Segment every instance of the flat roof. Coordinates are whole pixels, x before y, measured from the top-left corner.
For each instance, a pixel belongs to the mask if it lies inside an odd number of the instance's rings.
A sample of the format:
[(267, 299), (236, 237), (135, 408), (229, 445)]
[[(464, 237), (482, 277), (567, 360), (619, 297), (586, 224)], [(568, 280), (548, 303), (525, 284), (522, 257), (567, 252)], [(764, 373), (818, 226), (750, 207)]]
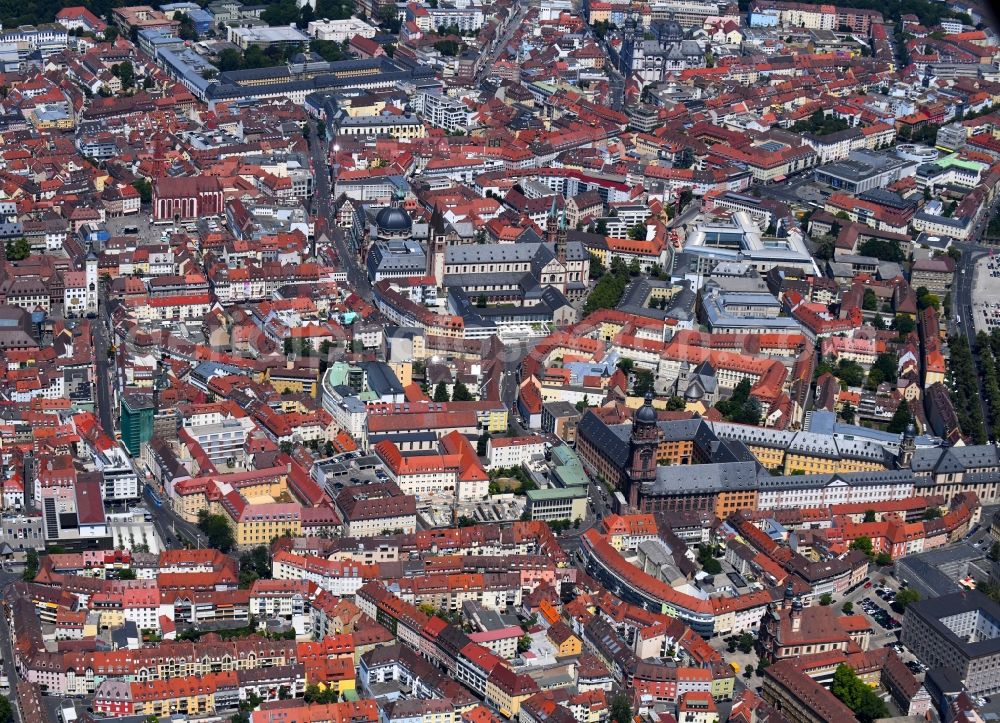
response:
[(984, 594), (975, 590), (968, 590), (910, 603), (907, 609), (907, 615), (912, 613), (920, 618), (954, 646), (960, 648), (965, 655), (971, 658), (982, 657), (1000, 654), (1000, 636), (972, 643), (967, 642), (953, 632), (942, 620), (949, 617), (966, 613), (977, 612), (992, 619), (995, 623), (1000, 623), (1000, 605)]

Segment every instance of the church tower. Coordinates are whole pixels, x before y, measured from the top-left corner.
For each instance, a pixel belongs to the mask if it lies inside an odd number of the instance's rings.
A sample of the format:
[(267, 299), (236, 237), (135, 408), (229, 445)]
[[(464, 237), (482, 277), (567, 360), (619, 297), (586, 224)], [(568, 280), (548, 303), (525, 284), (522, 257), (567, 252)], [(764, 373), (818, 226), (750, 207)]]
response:
[(443, 215), (435, 203), (429, 224), (428, 237), (427, 264), (427, 275), (434, 277), (436, 286), (440, 288), (443, 284), (446, 251), (448, 236), (448, 230)]
[(897, 458), (897, 466), (900, 468), (910, 468), (912, 460), (916, 447), (915, 441), (916, 433), (916, 426), (911, 422), (907, 427), (903, 434), (900, 444), (899, 451)]
[(553, 198), (546, 222), (546, 241), (554, 246), (554, 251), (559, 262), (565, 267), (566, 261), (567, 226), (565, 204), (562, 210), (559, 209), (557, 203), (557, 196), (553, 195)]
[(631, 509), (637, 511), (641, 509), (640, 491), (643, 485), (655, 482), (657, 465), (657, 450), (660, 439), (660, 432), (657, 422), (657, 414), (652, 405), (653, 393), (647, 393), (644, 404), (635, 412), (629, 444), (629, 457), (627, 473), (627, 487), (625, 494)]
[(91, 247), (85, 259), (85, 296), (86, 314), (98, 314), (98, 258)]
[(566, 251), (568, 230), (567, 225), (565, 205), (560, 214), (555, 243), (557, 260), (565, 267), (566, 265)]
[(631, 75), (635, 61), (635, 53), (636, 43), (643, 43), (644, 33), (640, 16), (631, 11), (624, 21), (622, 33), (622, 43), (619, 55), (618, 71), (626, 78)]

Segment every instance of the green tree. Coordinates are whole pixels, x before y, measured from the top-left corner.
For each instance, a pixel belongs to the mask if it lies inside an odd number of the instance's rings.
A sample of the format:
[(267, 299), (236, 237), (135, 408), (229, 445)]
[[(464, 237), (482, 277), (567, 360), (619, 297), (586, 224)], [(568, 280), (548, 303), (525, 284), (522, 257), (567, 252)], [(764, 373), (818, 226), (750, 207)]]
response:
[(897, 314), (894, 321), (894, 327), (900, 338), (904, 338), (916, 329), (915, 321), (908, 315), (904, 314)]
[(993, 561), (1000, 561), (1000, 541), (994, 541), (991, 546), (988, 554), (988, 558)]
[(889, 423), (886, 428), (888, 432), (898, 434), (904, 432), (913, 421), (913, 416), (909, 409), (909, 405), (906, 399), (900, 400), (900, 402)]
[(310, 50), (319, 55), (325, 60), (332, 62), (342, 60), (344, 56), (341, 44), (332, 41), (315, 39), (310, 42)]
[(456, 57), (461, 48), (461, 44), (457, 41), (450, 38), (439, 40), (433, 44), (434, 49), (438, 51), (442, 56), (449, 57)]
[(907, 606), (920, 600), (920, 595), (915, 589), (907, 587), (900, 590), (899, 591), (896, 596), (895, 603), (901, 610), (905, 610)]
[(866, 523), (876, 522), (876, 513), (874, 509), (870, 509), (865, 511), (863, 521)]
[(870, 556), (873, 551), (872, 540), (867, 536), (859, 536), (851, 542), (849, 548), (853, 550), (859, 550)]
[(917, 304), (918, 310), (922, 310), (928, 307), (934, 307), (936, 311), (940, 309), (941, 302), (939, 296), (932, 294), (926, 287), (922, 286), (916, 289), (915, 293), (917, 297)]
[(867, 288), (864, 292), (862, 308), (865, 310), (869, 310), (873, 311), (877, 310), (878, 304), (877, 296), (872, 288)]
[(858, 245), (858, 252), (860, 255), (869, 256), (885, 261), (900, 263), (905, 260), (904, 254), (896, 242), (879, 239), (869, 239)]
[(611, 700), (610, 713), (610, 720), (614, 723), (632, 723), (634, 714), (634, 710), (632, 705), (626, 694), (622, 690)]
[(884, 567), (892, 564), (892, 558), (890, 553), (884, 551), (878, 553), (875, 557), (875, 563), (880, 566)]
[(17, 239), (8, 240), (5, 247), (6, 258), (10, 261), (18, 261), (27, 258), (31, 253), (31, 247), (26, 238), (21, 237)]
[(751, 389), (751, 385), (749, 379), (744, 377), (737, 385), (728, 399), (722, 400), (716, 403), (715, 408), (726, 417), (730, 418), (736, 414), (742, 407), (744, 403), (749, 397)]
[(175, 12), (173, 19), (180, 22), (178, 29), (178, 37), (183, 40), (192, 41), (196, 40), (198, 37), (193, 21), (187, 13), (183, 12)]
[(382, 6), (378, 11), (377, 18), (382, 24), (388, 28), (391, 33), (398, 34), (401, 28), (401, 24), (398, 11), (395, 5)]
[(33, 548), (29, 548), (26, 552), (25, 566), (21, 577), (26, 581), (33, 581), (35, 578), (39, 570), (39, 556), (37, 551)]
[(850, 126), (846, 120), (833, 116), (826, 116), (823, 110), (817, 110), (811, 114), (809, 118), (804, 120), (798, 121), (791, 126), (791, 130), (797, 133), (809, 133), (813, 135), (820, 136), (826, 135), (847, 129)]
[(831, 605), (833, 601), (833, 597), (831, 593), (827, 592), (821, 595), (819, 599), (819, 604), (822, 606), (827, 606)]
[(465, 384), (457, 380), (453, 387), (452, 396), (452, 401), (473, 401), (473, 396)]
[(859, 678), (849, 666), (841, 664), (837, 668), (829, 690), (848, 707), (853, 711), (861, 723), (871, 723), (876, 719), (888, 717), (888, 710), (884, 703), (872, 689)]
[(856, 415), (856, 410), (849, 402), (845, 402), (841, 410), (841, 416), (845, 424), (854, 424)]
[(686, 407), (685, 400), (679, 396), (671, 396), (666, 403), (666, 409), (669, 411), (683, 411)]
[(132, 185), (135, 190), (139, 193), (141, 203), (146, 204), (150, 203), (152, 199), (152, 184), (148, 179), (142, 178), (137, 178)]
[(305, 702), (312, 704), (329, 704), (338, 702), (340, 696), (333, 687), (327, 687), (321, 688), (317, 683), (307, 685), (304, 697)]
[(861, 386), (865, 378), (865, 372), (863, 367), (856, 362), (844, 359), (840, 359), (836, 368), (833, 373), (844, 385), (851, 387)]
[(118, 77), (124, 90), (129, 90), (134, 88), (135, 82), (134, 67), (129, 59), (117, 64), (111, 66), (112, 74)]
[(449, 402), (449, 396), (446, 384), (442, 381), (436, 385), (433, 397), (433, 402)]
[(705, 545), (699, 545), (697, 557), (699, 563), (707, 574), (712, 575), (716, 575), (721, 573), (722, 569), (721, 565), (714, 555), (714, 551), (712, 547)]
[(225, 553), (229, 552), (235, 545), (235, 540), (232, 529), (224, 516), (210, 513), (206, 510), (201, 510), (198, 515), (198, 528), (207, 536), (210, 547), (215, 548)]
[(598, 256), (592, 252), (590, 254), (589, 278), (592, 280), (598, 280), (603, 276), (606, 270), (603, 264)]
[(628, 237), (633, 240), (645, 240), (647, 235), (646, 227), (645, 224), (640, 223), (633, 226), (628, 230)]
[(224, 49), (220, 52), (216, 63), (220, 72), (226, 72), (240, 69), (243, 65), (243, 58), (238, 50), (230, 47)]
[(898, 373), (898, 364), (896, 355), (890, 352), (883, 352), (878, 355), (871, 371), (879, 370), (882, 380), (894, 380)]
[(737, 648), (746, 655), (753, 650), (756, 640), (752, 634), (748, 632), (742, 632), (737, 640)]
[(634, 374), (633, 395), (643, 397), (648, 393), (654, 392), (654, 375), (652, 371), (647, 369), (640, 369)]
[(315, 20), (315, 14), (310, 3), (306, 3), (301, 7), (299, 18), (297, 24), (300, 29), (305, 30), (308, 28), (309, 23)]
[(846, 601), (842, 606), (842, 611), (845, 615), (849, 615), (853, 614), (853, 603), (850, 601)]
[(257, 579), (271, 579), (272, 571), (270, 549), (266, 546), (260, 545), (245, 553), (240, 556), (240, 588), (248, 590)]
[(485, 457), (487, 453), (487, 449), (490, 436), (489, 431), (483, 431), (477, 441), (477, 448), (476, 446), (477, 455), (481, 457)]
[(532, 642), (532, 637), (528, 634), (524, 634), (518, 639), (517, 646), (517, 653), (520, 654), (525, 652), (529, 650), (531, 646)]
[(590, 294), (584, 306), (584, 314), (587, 315), (599, 309), (615, 307), (619, 302), (630, 280), (628, 268), (619, 259), (615, 259), (611, 266), (610, 273), (603, 274)]
[(300, 18), (300, 11), (296, 4), (295, 0), (281, 0), (268, 5), (261, 15), (261, 19), (270, 26), (288, 26), (297, 22)]

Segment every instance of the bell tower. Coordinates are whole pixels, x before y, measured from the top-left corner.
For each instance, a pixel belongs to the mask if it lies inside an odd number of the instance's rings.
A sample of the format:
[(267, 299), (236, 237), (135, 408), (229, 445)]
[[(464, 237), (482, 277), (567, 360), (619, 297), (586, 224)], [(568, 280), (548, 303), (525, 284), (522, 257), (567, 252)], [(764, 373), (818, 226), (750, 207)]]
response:
[(908, 468), (911, 466), (912, 458), (916, 449), (915, 437), (917, 433), (915, 425), (911, 422), (907, 427), (903, 434), (900, 444), (899, 451), (897, 458), (897, 466), (900, 468)]
[(629, 443), (629, 457), (627, 473), (627, 487), (625, 492), (630, 508), (637, 511), (641, 510), (641, 492), (644, 484), (650, 484), (656, 481), (657, 451), (661, 436), (657, 421), (657, 414), (652, 405), (653, 393), (647, 393), (644, 403), (635, 413)]
[(436, 286), (440, 288), (443, 284), (446, 250), (448, 238), (448, 232), (443, 215), (435, 204), (429, 224), (427, 260), (427, 275), (434, 277)]
[(98, 258), (91, 246), (86, 256), (84, 264), (85, 268), (85, 302), (87, 314), (97, 314), (99, 301), (98, 280)]

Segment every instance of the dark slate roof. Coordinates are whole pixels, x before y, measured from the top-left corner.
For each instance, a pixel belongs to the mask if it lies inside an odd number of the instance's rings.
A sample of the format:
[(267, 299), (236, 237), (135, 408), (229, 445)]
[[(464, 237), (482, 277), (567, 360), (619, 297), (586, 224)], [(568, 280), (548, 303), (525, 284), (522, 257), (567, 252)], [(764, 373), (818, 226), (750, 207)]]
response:
[(631, 429), (631, 425), (607, 425), (593, 412), (588, 411), (578, 425), (577, 434), (586, 438), (597, 448), (605, 451), (616, 466), (623, 467), (627, 464), (629, 446), (628, 442)]

